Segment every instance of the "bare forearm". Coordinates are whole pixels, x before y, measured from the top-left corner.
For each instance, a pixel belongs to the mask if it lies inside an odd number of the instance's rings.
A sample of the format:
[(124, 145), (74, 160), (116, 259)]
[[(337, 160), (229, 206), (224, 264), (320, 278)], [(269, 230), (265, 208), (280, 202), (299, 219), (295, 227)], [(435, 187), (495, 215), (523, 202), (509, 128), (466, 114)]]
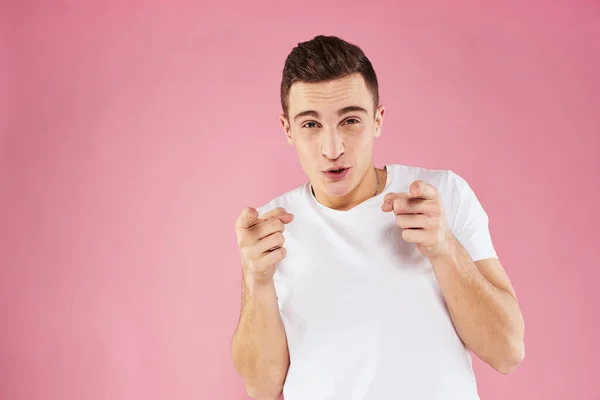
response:
[(264, 400), (270, 400), (279, 398), (289, 365), (289, 357), (285, 332), (278, 308), (276, 294), (273, 282), (256, 284), (244, 277), (242, 295), (243, 301), (239, 324), (232, 340), (231, 347), (232, 360), (237, 370), (244, 380), (249, 395), (254, 398)]
[(523, 321), (516, 298), (510, 293), (495, 286), (486, 279), (479, 271), (466, 250), (455, 239), (450, 254), (431, 260), (434, 271), (444, 297), (457, 332), (465, 344), (469, 348), (480, 358), (501, 373), (510, 373), (523, 357), (523, 336), (524, 326)]

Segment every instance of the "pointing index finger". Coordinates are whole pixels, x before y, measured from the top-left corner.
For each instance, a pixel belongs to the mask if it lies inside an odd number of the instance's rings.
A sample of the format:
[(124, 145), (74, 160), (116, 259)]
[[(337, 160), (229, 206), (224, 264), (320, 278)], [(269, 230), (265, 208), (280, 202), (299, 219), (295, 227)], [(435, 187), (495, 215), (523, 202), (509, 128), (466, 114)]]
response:
[(277, 208), (263, 214), (261, 217), (262, 220), (265, 220), (276, 217), (279, 218), (284, 216), (288, 214), (291, 215), (285, 209), (281, 207), (277, 207)]
[(391, 211), (393, 210), (393, 206), (395, 199), (402, 196), (403, 195), (399, 193), (389, 192), (391, 193), (387, 193), (384, 197), (384, 200), (382, 206), (382, 211), (387, 212)]
[(253, 228), (257, 225), (263, 221), (266, 221), (275, 218), (279, 219), (282, 223), (287, 224), (293, 220), (294, 216), (283, 208), (279, 207), (265, 213), (259, 217), (258, 212), (256, 209), (249, 207), (243, 210), (237, 221), (237, 228), (239, 229), (248, 230)]

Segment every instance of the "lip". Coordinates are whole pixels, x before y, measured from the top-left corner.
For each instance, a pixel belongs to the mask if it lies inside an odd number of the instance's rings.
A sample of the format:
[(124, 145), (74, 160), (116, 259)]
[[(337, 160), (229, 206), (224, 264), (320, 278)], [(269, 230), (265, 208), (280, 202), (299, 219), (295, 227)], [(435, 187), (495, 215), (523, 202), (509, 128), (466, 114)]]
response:
[(340, 173), (336, 173), (330, 172), (331, 169), (326, 170), (321, 172), (331, 181), (334, 182), (342, 180), (347, 176), (351, 167), (346, 167), (340, 166), (335, 169), (344, 168), (344, 171)]
[(344, 169), (348, 169), (350, 168), (349, 166), (339, 165), (335, 165), (327, 169), (322, 171), (323, 172), (328, 172), (334, 170)]

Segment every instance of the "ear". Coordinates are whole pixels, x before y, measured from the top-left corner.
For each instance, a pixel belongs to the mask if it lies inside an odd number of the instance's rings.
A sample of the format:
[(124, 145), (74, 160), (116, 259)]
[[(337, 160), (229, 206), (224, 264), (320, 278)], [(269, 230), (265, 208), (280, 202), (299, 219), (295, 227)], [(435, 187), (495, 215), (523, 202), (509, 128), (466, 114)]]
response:
[(375, 115), (375, 126), (376, 124), (375, 133), (375, 137), (379, 137), (381, 134), (382, 129), (385, 110), (385, 106), (381, 105), (377, 108)]
[(293, 143), (291, 135), (291, 128), (288, 119), (285, 114), (281, 114), (280, 117), (280, 122), (284, 130), (284, 132), (287, 138), (288, 143), (293, 146)]

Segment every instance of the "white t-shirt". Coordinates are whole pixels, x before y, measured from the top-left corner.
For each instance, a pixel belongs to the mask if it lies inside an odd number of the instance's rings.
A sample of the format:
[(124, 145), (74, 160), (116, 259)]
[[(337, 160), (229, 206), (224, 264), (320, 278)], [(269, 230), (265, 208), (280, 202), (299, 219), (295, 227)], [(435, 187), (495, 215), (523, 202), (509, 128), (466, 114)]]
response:
[(444, 209), (450, 228), (475, 261), (497, 257), (488, 231), (488, 216), (466, 181), (454, 172), (399, 165), (387, 165), (387, 180), (383, 192), (348, 211), (333, 210), (319, 203), (312, 194), (310, 183), (284, 194), (258, 209), (260, 215), (276, 207), (283, 207), (295, 216), (284, 232), (287, 256), (277, 267), (274, 277), (280, 312), (286, 331), (290, 357), (290, 365), (283, 392), (286, 400), (479, 400), (470, 354), (455, 330), (430, 263), (413, 245), (404, 242), (392, 212), (386, 213), (380, 209), (387, 192), (408, 192), (411, 183), (419, 178), (440, 190)]

